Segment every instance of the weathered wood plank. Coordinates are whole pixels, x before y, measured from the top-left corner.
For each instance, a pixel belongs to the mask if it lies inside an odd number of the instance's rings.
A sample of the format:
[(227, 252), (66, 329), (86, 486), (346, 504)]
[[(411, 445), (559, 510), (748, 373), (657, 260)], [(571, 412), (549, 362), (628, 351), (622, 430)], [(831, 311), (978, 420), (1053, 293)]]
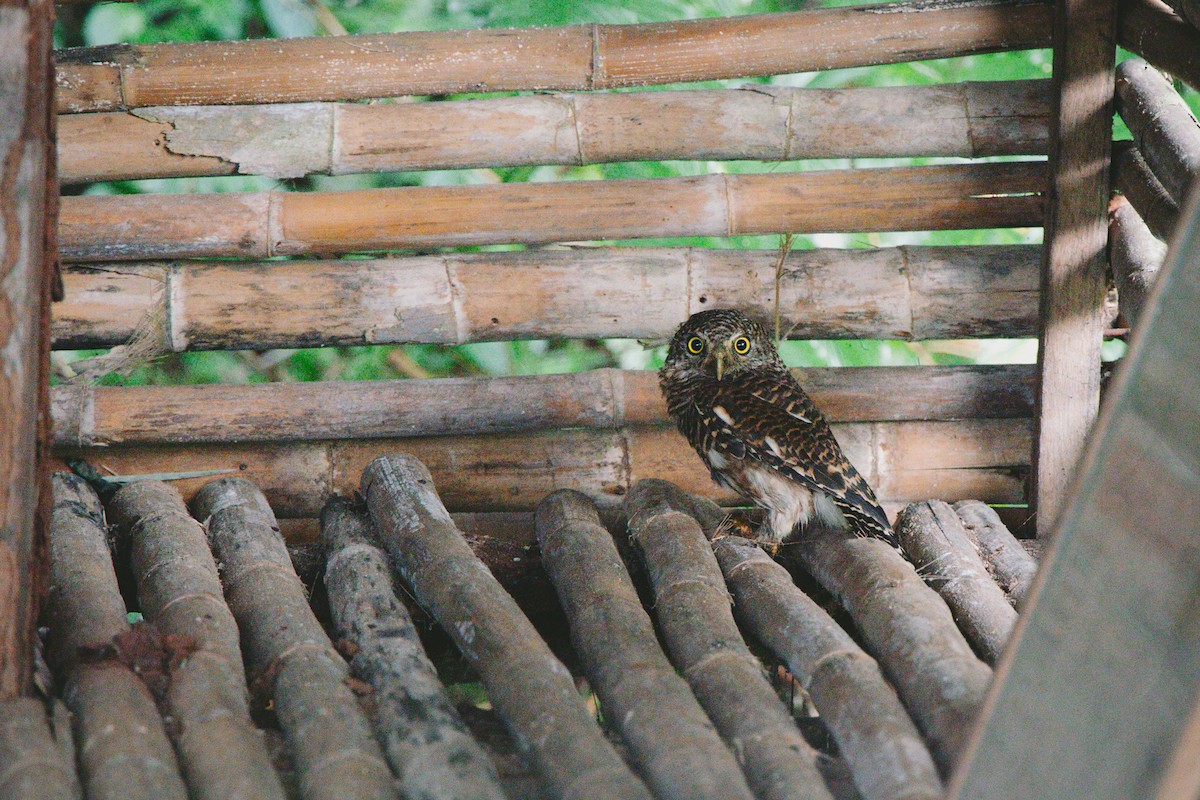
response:
[(1117, 44), (1141, 56), (1154, 65), (1200, 90), (1200, 31), (1174, 14), (1171, 8), (1158, 0), (1121, 0), (1117, 36)]
[(1045, 3), (1007, 0), (969, 0), (960, 3), (914, 2), (636, 25), (579, 25), (567, 27), (423, 32), (300, 39), (144, 45), (113, 45), (64, 51), (58, 55), (58, 109), (66, 112), (101, 111), (150, 106), (265, 103), (516, 90), (581, 90), (779, 74), (955, 56), (1047, 46), (1049, 10)]
[(1099, 406), (1100, 372), (1100, 347), (1103, 335), (1111, 125), (1114, 79), (1116, 8), (1115, 0), (1065, 0), (1057, 4), (1054, 25), (1054, 62), (1055, 106), (1051, 122), (1050, 182), (1045, 235), (1045, 256), (1041, 282), (1039, 362), (1040, 386), (1033, 462), (1039, 533), (1044, 535), (1059, 511), (1066, 487)]
[(1162, 74), (1140, 59), (1130, 59), (1118, 65), (1116, 83), (1116, 109), (1131, 131), (1137, 149), (1145, 157), (1150, 168), (1177, 204), (1182, 204), (1200, 172), (1200, 124), (1172, 85)]
[(965, 83), (936, 86), (834, 89), (797, 89), (759, 85), (727, 90), (540, 95), (443, 102), (388, 104), (286, 104), (251, 106), (150, 107), (131, 112), (64, 115), (59, 121), (60, 176), (64, 183), (198, 175), (263, 174), (279, 178), (323, 174), (671, 159), (782, 160), (809, 158), (1045, 154), (1048, 130), (1049, 80)]

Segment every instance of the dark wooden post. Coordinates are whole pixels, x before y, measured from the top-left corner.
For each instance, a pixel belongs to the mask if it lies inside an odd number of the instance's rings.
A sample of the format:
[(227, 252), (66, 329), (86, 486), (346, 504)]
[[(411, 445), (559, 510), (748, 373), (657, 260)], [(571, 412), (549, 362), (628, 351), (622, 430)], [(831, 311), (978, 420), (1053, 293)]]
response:
[(1116, 3), (1111, 0), (1057, 0), (1054, 27), (1054, 109), (1051, 116), (1050, 159), (1051, 174), (1045, 226), (1045, 251), (1041, 283), (1040, 386), (1034, 454), (1034, 483), (1040, 535), (1048, 531), (1060, 509), (1064, 492), (1078, 461), (1087, 434), (1099, 409), (1100, 353), (1104, 324), (1105, 258), (1115, 52)]
[(0, 219), (0, 699), (20, 695), (28, 688), (36, 613), (35, 601), (43, 563), (45, 521), (49, 505), (49, 486), (40, 467), (39, 450), (48, 440), (48, 390), (49, 310), (57, 200), (53, 155), (54, 125), (51, 43), (52, 5), (48, 0), (0, 0)]

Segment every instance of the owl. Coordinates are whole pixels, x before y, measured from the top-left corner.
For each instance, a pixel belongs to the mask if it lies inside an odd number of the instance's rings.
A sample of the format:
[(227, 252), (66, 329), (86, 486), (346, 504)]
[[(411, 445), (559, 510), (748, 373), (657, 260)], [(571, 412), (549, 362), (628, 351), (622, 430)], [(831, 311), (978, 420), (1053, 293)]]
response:
[(671, 416), (710, 470), (713, 480), (766, 510), (766, 518), (756, 537), (773, 549), (797, 534), (814, 518), (825, 526), (848, 529), (859, 535), (882, 538), (895, 545), (895, 536), (872, 490), (841, 450), (826, 420), (789, 372), (764, 327), (735, 310), (707, 310), (694, 314), (676, 330), (658, 378)]

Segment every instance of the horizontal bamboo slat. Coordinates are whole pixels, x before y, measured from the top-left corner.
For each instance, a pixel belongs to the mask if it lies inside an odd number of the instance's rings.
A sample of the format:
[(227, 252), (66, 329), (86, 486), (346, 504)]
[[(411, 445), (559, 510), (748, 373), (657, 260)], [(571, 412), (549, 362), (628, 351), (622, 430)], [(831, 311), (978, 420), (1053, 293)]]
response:
[(1157, 0), (1121, 0), (1119, 7), (1117, 44), (1134, 52), (1156, 66), (1200, 90), (1200, 31), (1181, 19), (1165, 4)]
[[(315, 517), (330, 493), (351, 494), (365, 465), (377, 456), (405, 451), (423, 461), (435, 476), (441, 494), (450, 510), (528, 510), (558, 488), (575, 488), (594, 496), (604, 507), (616, 506), (638, 478), (653, 477), (669, 480), (687, 490), (731, 504), (739, 498), (715, 487), (702, 463), (678, 432), (667, 426), (638, 426), (611, 430), (581, 429), (521, 433), (362, 440), (331, 440), (302, 443), (232, 443), (64, 448), (57, 451), (61, 458), (85, 458), (120, 475), (230, 468), (259, 485), (280, 517)], [(962, 421), (846, 423), (833, 426), (846, 452), (888, 506), (933, 497), (949, 500), (980, 499), (988, 502), (1019, 503), (1024, 501), (1023, 478), (1029, 463), (1029, 421), (1024, 418)], [(208, 478), (175, 481), (184, 496), (190, 497)]]
[(160, 105), (199, 105), (363, 99), (372, 97), (522, 90), (583, 90), (791, 73), (1049, 46), (1048, 5), (1020, 0), (967, 0), (954, 3), (912, 2), (634, 25), (579, 25), (567, 27), (445, 31), (278, 40), (106, 46), (63, 51), (58, 54), (57, 109), (67, 112), (100, 111)]
[(153, 107), (127, 112), (63, 115), (58, 128), (59, 177), (64, 182), (258, 173), (278, 178), (323, 174), (671, 159), (766, 160), (854, 157), (1044, 155), (1048, 137), (1049, 81), (1031, 80), (887, 88), (816, 89), (752, 86), (729, 90), (543, 95), (443, 102), (391, 104), (320, 103), (243, 106)]
[(1015, 162), (764, 174), (726, 174), (644, 180), (577, 181), (442, 187), (414, 187), (347, 191), (83, 196), (63, 198), (59, 229), (60, 254), (65, 261), (118, 261), (146, 259), (223, 257), (248, 258), (494, 244), (752, 234), (954, 229), (1041, 226), (1045, 162)]
[[(56, 447), (215, 442), (269, 442), (345, 438), (359, 439), (416, 436), (483, 434), (574, 427), (613, 429), (626, 425), (665, 424), (668, 420), (655, 372), (606, 368), (583, 373), (497, 378), (454, 378), (425, 380), (116, 387), (61, 385), (51, 391)], [(992, 366), (831, 368), (796, 370), (797, 377), (830, 421), (846, 422), (1029, 417), (1032, 411), (1034, 370), (1031, 365)]]
[[(241, 349), (419, 342), (446, 344), (560, 336), (572, 338), (641, 337), (666, 340), (688, 315), (707, 308), (734, 306), (763, 320), (774, 318), (776, 252), (768, 251), (627, 247), (460, 254), (366, 260), (326, 260), (204, 264), (184, 262), (75, 267), (65, 272), (66, 299), (52, 308), (54, 347), (66, 349), (116, 345), (142, 329), (165, 350)], [(1040, 247), (1030, 245), (793, 250), (783, 265), (779, 300), (782, 328), (795, 338), (837, 339), (846, 338), (921, 339), (1032, 335), (1036, 333)]]

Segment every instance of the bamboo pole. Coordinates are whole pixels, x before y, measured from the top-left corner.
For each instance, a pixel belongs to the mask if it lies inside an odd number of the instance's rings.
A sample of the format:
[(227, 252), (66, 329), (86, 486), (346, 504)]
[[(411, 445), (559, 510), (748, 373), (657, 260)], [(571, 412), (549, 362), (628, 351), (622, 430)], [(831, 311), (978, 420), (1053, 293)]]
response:
[(153, 106), (344, 100), (403, 95), (532, 90), (585, 90), (778, 74), (889, 63), (1047, 46), (1048, 9), (1040, 3), (973, 0), (951, 6), (903, 3), (635, 25), (578, 25), (568, 27), (424, 32), (297, 39), (155, 45), (113, 45), (64, 51), (58, 57), (58, 109), (67, 112), (101, 111)]
[(990, 571), (1016, 608), (1022, 608), (1038, 566), (1035, 560), (1009, 531), (993, 508), (979, 501), (969, 500), (956, 503), (954, 507), (968, 534), (976, 544)]
[(677, 178), (394, 188), (346, 191), (84, 196), (63, 198), (59, 230), (62, 258), (74, 262), (217, 257), (248, 258), (510, 243), (529, 243), (802, 232), (1029, 227), (1041, 225), (1045, 164), (1039, 161), (758, 174), (723, 174)]
[[(855, 785), (865, 800), (941, 798), (941, 784), (927, 748), (909, 716), (876, 664), (822, 608), (796, 587), (785, 569), (772, 561), (758, 546), (730, 537), (713, 537), (712, 546), (733, 599), (735, 613), (752, 634), (781, 658), (809, 694), (838, 743), (841, 754), (849, 764)], [(627, 502), (634, 528), (699, 525), (704, 535), (712, 538), (726, 517), (724, 510), (663, 480), (645, 479), (635, 486)]]
[(49, 430), (38, 422), (48, 404), (48, 325), (52, 275), (55, 269), (55, 215), (57, 199), (53, 152), (54, 132), (53, 93), (50, 87), (53, 7), (47, 0), (29, 0), (0, 6), (0, 148), (0, 264), (0, 416), (4, 421), (0, 426), (0, 700), (16, 697), (29, 692), (39, 600), (45, 582), (45, 535), (51, 500), (45, 461)]
[[(235, 264), (182, 262), (78, 267), (66, 273), (67, 300), (55, 306), (54, 347), (64, 349), (117, 345), (132, 339), (156, 342), (160, 350), (231, 349), (424, 342), (445, 343), (565, 336), (574, 338), (633, 337), (667, 340), (685, 318), (705, 308), (733, 306), (760, 320), (773, 316), (775, 254), (764, 251), (640, 247), (459, 254), (369, 260), (314, 260)], [(1033, 335), (1036, 331), (1039, 247), (1031, 245), (794, 250), (785, 260), (780, 283), (780, 321), (791, 337), (921, 339)], [(888, 302), (864, 302), (864, 297), (888, 297)]]
[(28, 800), (33, 797), (42, 800), (80, 800), (82, 793), (76, 772), (74, 747), (69, 715), (61, 701), (52, 700), (49, 709), (44, 701), (36, 698), (19, 697), (0, 702), (0, 800)]
[(543, 562), (570, 623), (571, 639), (591, 686), (601, 701), (604, 716), (621, 735), (650, 788), (660, 800), (752, 798), (740, 769), (694, 696), (660, 648), (653, 627), (608, 530), (600, 522), (597, 511), (587, 496), (572, 490), (560, 490), (539, 503), (534, 518)]
[(1173, 9), (1178, 16), (1185, 20), (1194, 28), (1200, 30), (1200, 0), (1166, 0), (1168, 5)]
[(1200, 31), (1176, 16), (1168, 6), (1158, 0), (1120, 0), (1117, 44), (1139, 55), (1158, 68), (1184, 81), (1194, 88), (1200, 91)]
[[(85, 447), (139, 444), (308, 441), (335, 438), (359, 439), (499, 433), (564, 428), (616, 429), (626, 425), (664, 424), (669, 420), (654, 371), (603, 368), (587, 372), (530, 376), (232, 385), (101, 387), (80, 384), (56, 386), (51, 396), (56, 446)], [(828, 420), (838, 422), (1023, 418), (1031, 415), (1033, 370), (1025, 364), (930, 367), (814, 368), (793, 371)]]
[[(97, 466), (124, 475), (230, 469), (260, 485), (282, 517), (315, 517), (329, 494), (351, 495), (355, 478), (372, 459), (391, 452), (407, 452), (428, 463), (450, 508), (461, 511), (529, 510), (556, 488), (575, 488), (592, 493), (606, 508), (618, 505), (635, 481), (643, 477), (663, 477), (689, 490), (725, 502), (737, 502), (737, 496), (717, 487), (697, 456), (672, 426), (637, 426), (611, 430), (581, 428), (525, 433), (361, 440), (330, 440), (304, 443), (151, 445), (62, 450), (60, 457), (91, 459)], [(1030, 441), (1029, 420), (1007, 420), (835, 424), (834, 430), (851, 460), (875, 487), (885, 506), (936, 496), (952, 501), (973, 498), (999, 503), (1020, 503), (1024, 497), (1022, 474), (1027, 470)], [(189, 499), (208, 478), (188, 478), (172, 482)]]
[(1141, 59), (1130, 59), (1118, 65), (1116, 80), (1116, 109), (1131, 131), (1136, 147), (1177, 205), (1182, 205), (1200, 173), (1200, 124), (1187, 105), (1164, 76)]
[[(573, 165), (642, 160), (781, 160), (860, 157), (1033, 155), (1046, 153), (1049, 81), (964, 82), (940, 86), (834, 89), (798, 89), (760, 85), (726, 90), (542, 95), (441, 102), (393, 104), (320, 103), (243, 106), (152, 107), (130, 112), (65, 115), (59, 122), (60, 179), (65, 183), (203, 175), (261, 174), (283, 179), (307, 175), (553, 164)], [(469, 132), (460, 136), (444, 136), (445, 131)]]
[(254, 485), (239, 478), (225, 478), (208, 483), (190, 502), (194, 513), (205, 526), (214, 555), (223, 566), (221, 577), (228, 605), (238, 623), (249, 677), (256, 689), (271, 699), (297, 773), (302, 795), (309, 800), (325, 798), (396, 798), (395, 784), (361, 707), (345, 681), (349, 671), (309, 607), (303, 586), (295, 574), (270, 506)]
[(1133, 206), (1122, 198), (1115, 198), (1110, 208), (1110, 234), (1109, 257), (1118, 291), (1119, 308), (1131, 326), (1136, 326), (1146, 299), (1153, 285), (1166, 254), (1167, 246), (1156, 238)]
[(53, 478), (55, 500), (50, 532), (50, 580), (45, 617), (52, 633), (48, 661), (58, 677), (64, 681), (63, 698), (74, 715), (80, 768), (88, 800), (184, 800), (187, 792), (153, 697), (143, 680), (111, 653), (114, 641), (131, 632), (108, 548), (103, 511), (96, 495), (82, 479), (70, 473), (56, 473)]
[(490, 759), (473, 738), (446, 695), (433, 664), (428, 660), (408, 611), (397, 598), (392, 585), (392, 565), (386, 554), (377, 546), (369, 518), (344, 499), (332, 498), (321, 511), (321, 537), (326, 559), (325, 584), (336, 635), (351, 646), (350, 673), (375, 689), (369, 713), (397, 779), (402, 796), (430, 800), (503, 800), (505, 796)]
[(177, 724), (173, 734), (191, 796), (199, 800), (234, 800), (247, 797), (283, 800), (284, 795), (262, 737), (251, 722), (237, 625), (223, 599), (217, 567), (209, 549), (204, 529), (189, 514), (177, 490), (158, 481), (140, 481), (121, 488), (108, 504), (109, 519), (128, 545), (142, 613), (163, 634), (185, 637), (198, 647), (172, 672), (165, 702)]
[(523, 749), (527, 751), (553, 796), (563, 798), (650, 798), (644, 786), (627, 769), (600, 732), (573, 685), (568, 672), (486, 568), (472, 554), (437, 495), (431, 473), (413, 456), (399, 455), (374, 459), (362, 473), (362, 490), (381, 539), (418, 601), (454, 640), (466, 660), (478, 671), (492, 702)]
[(730, 748), (739, 754), (747, 780), (759, 800), (809, 799), (831, 800), (820, 774), (821, 756), (808, 744), (764, 676), (761, 664), (747, 647), (735, 623), (724, 578), (708, 544), (696, 523), (680, 514), (670, 515), (662, 507), (648, 504), (643, 481), (634, 487), (626, 502), (631, 537), (641, 551), (653, 592), (653, 607), (666, 649)]
[(933, 500), (909, 505), (897, 518), (895, 529), (905, 551), (917, 566), (918, 572), (945, 600), (960, 628), (985, 662), (994, 667), (1003, 651), (1017, 619), (1016, 612), (999, 585), (991, 576), (959, 517), (949, 505), (940, 501)]
[(1129, 142), (1115, 142), (1113, 153), (1113, 184), (1127, 198), (1150, 229), (1160, 239), (1168, 241), (1171, 237), (1179, 217), (1178, 206), (1150, 169), (1141, 153)]

